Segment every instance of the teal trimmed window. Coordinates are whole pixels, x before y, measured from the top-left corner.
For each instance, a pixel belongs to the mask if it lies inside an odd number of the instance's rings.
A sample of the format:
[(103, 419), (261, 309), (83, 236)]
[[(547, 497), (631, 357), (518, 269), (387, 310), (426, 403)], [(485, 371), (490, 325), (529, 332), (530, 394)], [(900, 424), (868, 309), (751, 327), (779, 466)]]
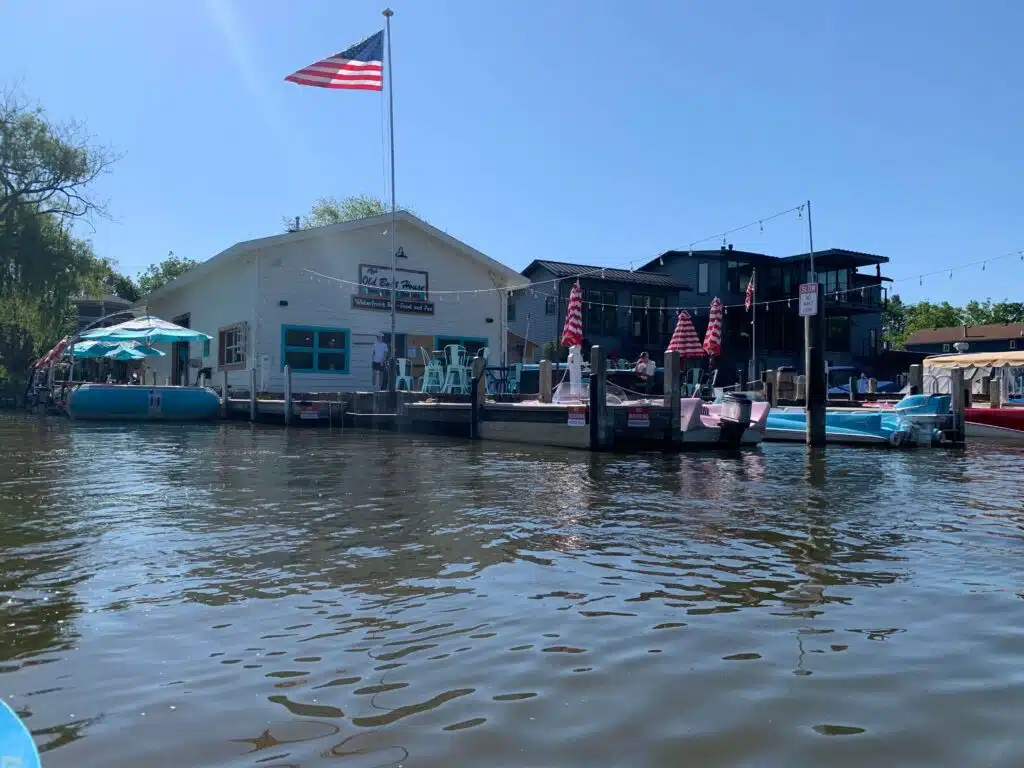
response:
[(282, 329), (282, 343), (281, 368), (289, 364), (293, 373), (311, 373), (348, 374), (350, 369), (351, 335), (349, 329), (284, 325)]

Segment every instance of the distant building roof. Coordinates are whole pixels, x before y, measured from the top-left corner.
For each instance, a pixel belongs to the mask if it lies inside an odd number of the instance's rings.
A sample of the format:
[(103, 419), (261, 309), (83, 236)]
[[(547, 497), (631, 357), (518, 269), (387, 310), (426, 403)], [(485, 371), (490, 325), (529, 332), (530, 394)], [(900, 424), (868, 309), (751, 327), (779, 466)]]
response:
[(681, 257), (691, 257), (703, 260), (718, 260), (722, 259), (733, 260), (755, 263), (762, 263), (776, 261), (776, 257), (761, 253), (719, 248), (721, 249), (689, 250), (669, 250), (641, 266), (640, 270), (645, 270), (659, 264), (666, 259), (671, 259)]
[(116, 295), (105, 295), (101, 297), (80, 297), (72, 299), (72, 303), (76, 305), (89, 304), (110, 304), (115, 305), (130, 306), (133, 302)]
[(919, 330), (909, 335), (904, 342), (904, 346), (943, 343), (951, 343), (961, 341), (994, 341), (1016, 339), (1024, 337), (1024, 323), (1000, 323), (996, 324), (958, 326)]
[[(779, 257), (757, 252), (752, 252), (723, 248), (709, 250), (670, 250), (643, 265), (640, 269), (645, 270), (666, 259), (684, 256), (704, 260), (730, 260), (746, 262), (756, 265), (798, 262), (809, 259), (810, 253)], [(888, 257), (863, 252), (834, 248), (815, 252), (816, 266), (835, 267), (856, 267), (887, 263)]]
[(579, 276), (630, 284), (643, 285), (686, 291), (693, 291), (692, 287), (685, 283), (664, 275), (648, 272), (628, 270), (547, 260), (534, 260), (522, 272), (527, 276), (537, 268), (543, 268), (558, 278), (571, 278)]
[[(890, 258), (880, 255), (844, 249), (833, 248), (815, 252), (815, 259), (826, 266), (845, 267), (857, 267), (888, 263)], [(780, 260), (790, 262), (808, 260), (811, 253), (804, 253), (781, 258)]]

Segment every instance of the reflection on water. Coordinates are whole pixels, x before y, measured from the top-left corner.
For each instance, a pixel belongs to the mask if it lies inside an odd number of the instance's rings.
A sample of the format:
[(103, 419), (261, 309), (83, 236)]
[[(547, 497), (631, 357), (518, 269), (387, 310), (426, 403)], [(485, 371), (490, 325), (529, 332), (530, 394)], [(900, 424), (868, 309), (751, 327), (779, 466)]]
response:
[(706, 766), (1019, 765), (1024, 743), (1015, 720), (1024, 699), (1019, 668), (1024, 608), (1020, 593), (1024, 530), (1019, 451), (975, 446), (965, 453), (830, 450), (822, 457), (787, 444), (739, 454), (604, 456), (422, 438), (237, 426), (94, 426), (6, 417), (0, 419), (0, 693), (23, 716), (45, 753), (46, 765), (310, 765), (334, 758), (348, 765), (551, 765)]

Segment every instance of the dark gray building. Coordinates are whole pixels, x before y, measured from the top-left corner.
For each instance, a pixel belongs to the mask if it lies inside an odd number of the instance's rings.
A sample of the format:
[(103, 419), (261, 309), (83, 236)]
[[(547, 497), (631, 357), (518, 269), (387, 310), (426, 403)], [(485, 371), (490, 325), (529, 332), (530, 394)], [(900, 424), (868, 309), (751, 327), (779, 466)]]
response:
[(570, 292), (578, 277), (584, 300), (583, 328), (586, 348), (595, 344), (603, 346), (610, 356), (635, 360), (643, 350), (659, 360), (673, 331), (678, 308), (693, 303), (693, 287), (685, 281), (651, 271), (634, 271), (546, 260), (534, 260), (521, 272), (531, 281), (532, 287), (515, 293), (508, 301), (508, 329), (527, 340), (537, 343), (537, 355), (545, 355), (545, 345), (559, 343)]
[[(798, 316), (798, 289), (811, 269), (809, 253), (777, 258), (761, 253), (733, 250), (731, 246), (716, 250), (692, 251), (669, 251), (641, 267), (639, 271), (659, 274), (696, 286), (686, 303), (707, 307), (716, 295), (728, 307), (723, 321), (723, 354), (719, 362), (719, 369), (746, 371), (752, 354), (751, 333), (756, 328), (757, 369), (763, 370), (787, 365), (802, 371), (804, 338), (803, 319)], [(869, 371), (873, 360), (880, 350), (883, 285), (888, 279), (881, 276), (881, 265), (889, 261), (887, 257), (841, 249), (829, 249), (815, 253), (815, 265), (824, 286), (826, 321), (826, 358), (831, 365), (856, 365)], [(757, 271), (756, 281), (757, 323), (752, 325), (752, 313), (742, 307), (748, 282), (755, 267)], [(703, 332), (707, 312), (695, 319), (699, 334)], [(874, 273), (861, 273), (859, 268), (872, 268)]]

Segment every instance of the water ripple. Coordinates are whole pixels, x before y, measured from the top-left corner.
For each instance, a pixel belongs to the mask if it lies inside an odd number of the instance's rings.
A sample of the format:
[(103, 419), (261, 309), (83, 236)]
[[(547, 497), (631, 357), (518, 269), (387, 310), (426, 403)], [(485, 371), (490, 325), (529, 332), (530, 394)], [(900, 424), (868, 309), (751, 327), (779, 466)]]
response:
[(102, 764), (114, 755), (126, 764), (319, 764), (326, 756), (353, 765), (423, 764), (795, 766), (887, 764), (1013, 766), (1024, 748), (1015, 717), (1024, 702), (1019, 650), (1024, 622), (1020, 564), (1024, 551), (1024, 513), (1019, 480), (1024, 451), (978, 445), (963, 453), (835, 450), (813, 459), (799, 446), (770, 446), (740, 455), (591, 455), (409, 437), (224, 425), (95, 426), (0, 416), (0, 677), (4, 697), (24, 717), (52, 766)]

